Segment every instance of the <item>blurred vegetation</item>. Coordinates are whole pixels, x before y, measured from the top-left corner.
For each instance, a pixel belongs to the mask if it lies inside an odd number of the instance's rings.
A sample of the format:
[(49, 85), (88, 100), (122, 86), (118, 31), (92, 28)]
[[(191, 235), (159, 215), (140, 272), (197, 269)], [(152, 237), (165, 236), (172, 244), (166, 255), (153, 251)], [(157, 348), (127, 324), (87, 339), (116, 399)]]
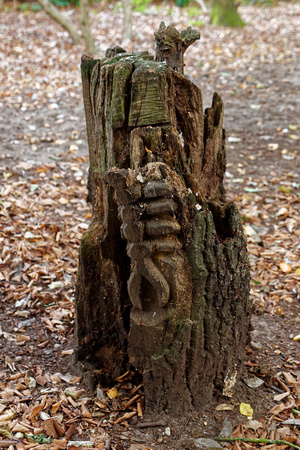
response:
[[(196, 19), (202, 12), (198, 4), (192, 0), (131, 0), (131, 3), (133, 11), (142, 12), (146, 12), (150, 4), (155, 5), (159, 11), (161, 5), (166, 4), (170, 5), (170, 16), (172, 13), (172, 4), (184, 8), (189, 18), (196, 18), (190, 21), (188, 25), (195, 26), (202, 26), (204, 22)], [(22, 11), (38, 11), (42, 9), (40, 5), (34, 0), (17, 0), (17, 8)], [(249, 5), (264, 6), (266, 7), (278, 4), (279, 0), (238, 0), (238, 5)], [(79, 6), (79, 0), (50, 0), (56, 7), (62, 7)], [(90, 4), (95, 3), (110, 4), (114, 11), (118, 11), (122, 6), (120, 0), (90, 0)], [(4, 0), (2, 5), (11, 8), (12, 2)], [(211, 7), (211, 0), (205, 0), (206, 6)], [(297, 2), (297, 0), (280, 0), (285, 2)]]
[(131, 0), (131, 3), (133, 11), (143, 12), (147, 10), (147, 8), (151, 2), (151, 0)]

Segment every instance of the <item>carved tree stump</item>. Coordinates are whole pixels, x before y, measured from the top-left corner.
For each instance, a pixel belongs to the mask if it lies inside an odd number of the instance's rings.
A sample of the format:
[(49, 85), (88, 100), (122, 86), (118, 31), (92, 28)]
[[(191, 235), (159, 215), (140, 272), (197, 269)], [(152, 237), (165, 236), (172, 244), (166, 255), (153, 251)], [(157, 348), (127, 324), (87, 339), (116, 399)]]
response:
[[(223, 179), (226, 164), (224, 147), (223, 102), (216, 92), (213, 97), (212, 106), (203, 113), (201, 90), (183, 75), (183, 55), (188, 43), (200, 37), (189, 29), (179, 35), (176, 30), (163, 24), (156, 36), (158, 46), (156, 62), (147, 52), (129, 53), (118, 47), (108, 50), (103, 60), (82, 59), (82, 77), (90, 156), (90, 167), (88, 189), (93, 208), (93, 221), (81, 242), (76, 305), (76, 345), (75, 362), (90, 384), (98, 382), (107, 384), (132, 366), (142, 374), (145, 391), (146, 410), (159, 412), (163, 410), (174, 416), (205, 407), (215, 393), (223, 393), (240, 371), (249, 334), (249, 267), (245, 239), (235, 203), (226, 203)], [(169, 44), (163, 47), (161, 39)]]

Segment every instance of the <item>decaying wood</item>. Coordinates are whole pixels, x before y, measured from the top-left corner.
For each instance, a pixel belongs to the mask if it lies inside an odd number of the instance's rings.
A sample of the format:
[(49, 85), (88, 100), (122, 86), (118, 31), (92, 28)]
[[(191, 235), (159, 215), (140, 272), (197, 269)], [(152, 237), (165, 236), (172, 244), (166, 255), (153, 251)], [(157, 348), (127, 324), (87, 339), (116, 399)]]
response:
[(198, 39), (200, 39), (200, 33), (190, 27), (180, 33), (173, 27), (166, 27), (163, 21), (158, 31), (155, 35), (156, 45), (156, 61), (166, 61), (169, 67), (182, 74), (183, 74), (184, 64), (183, 57), (185, 52), (190, 45), (194, 43)]
[(89, 195), (93, 208), (93, 222), (82, 239), (76, 300), (77, 325), (76, 329), (77, 349), (74, 361), (91, 385), (96, 382), (109, 383), (131, 367), (141, 373), (145, 390), (146, 411), (165, 411), (174, 416), (207, 406), (215, 391), (221, 393), (240, 371), (249, 334), (249, 267), (245, 240), (238, 211), (234, 203), (227, 203), (223, 183), (226, 162), (224, 144), (225, 134), (222, 126), (224, 109), (222, 99), (215, 92), (211, 106), (203, 114), (201, 90), (183, 75), (183, 50), (197, 35), (190, 29), (180, 34), (174, 29), (162, 25), (156, 36), (159, 48), (157, 54), (166, 50), (160, 43), (164, 35), (181, 46), (182, 53), (172, 52), (162, 61), (155, 61), (147, 52), (129, 53), (119, 47), (108, 50), (103, 60), (82, 59), (82, 77), (90, 156)]

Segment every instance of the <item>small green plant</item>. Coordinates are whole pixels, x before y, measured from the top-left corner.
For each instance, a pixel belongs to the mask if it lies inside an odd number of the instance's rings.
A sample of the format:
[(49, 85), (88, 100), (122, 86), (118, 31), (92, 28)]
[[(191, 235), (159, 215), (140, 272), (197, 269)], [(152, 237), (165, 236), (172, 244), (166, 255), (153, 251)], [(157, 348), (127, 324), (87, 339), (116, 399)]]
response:
[(131, 2), (133, 10), (139, 12), (144, 12), (147, 8), (148, 6), (151, 2), (151, 0), (132, 0)]
[(199, 16), (202, 12), (201, 8), (200, 8), (196, 6), (192, 5), (185, 8), (186, 14), (187, 12), (188, 17), (192, 17)]
[(60, 7), (65, 7), (70, 5), (70, 1), (68, 0), (51, 0), (51, 1), (55, 6)]
[(204, 21), (200, 20), (190, 20), (189, 22), (188, 20), (188, 25), (197, 27), (201, 27), (205, 25)]
[(18, 9), (24, 12), (27, 12), (32, 11), (36, 12), (42, 9), (41, 5), (37, 3), (34, 2), (34, 3), (25, 2), (18, 5)]
[(175, 0), (176, 5), (180, 7), (184, 7), (187, 6), (188, 2), (188, 0)]

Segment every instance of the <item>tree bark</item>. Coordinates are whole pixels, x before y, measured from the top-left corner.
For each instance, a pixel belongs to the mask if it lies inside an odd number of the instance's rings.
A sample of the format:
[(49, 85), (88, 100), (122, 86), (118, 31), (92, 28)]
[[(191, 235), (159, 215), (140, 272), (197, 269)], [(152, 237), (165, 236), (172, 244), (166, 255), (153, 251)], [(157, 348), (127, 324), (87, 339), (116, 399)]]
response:
[(122, 4), (124, 12), (123, 29), (123, 36), (122, 40), (125, 44), (127, 40), (131, 41), (132, 39), (132, 11), (131, 4), (130, 0), (122, 0)]
[(81, 38), (72, 22), (67, 19), (49, 0), (38, 0), (38, 2), (52, 18), (62, 26), (69, 34), (75, 45), (79, 45), (81, 42)]
[(90, 55), (94, 55), (97, 53), (96, 50), (94, 40), (91, 31), (89, 17), (89, 0), (80, 0), (80, 11), (79, 22), (82, 33), (86, 46), (87, 51)]
[(237, 9), (237, 5), (235, 0), (212, 0), (211, 19), (211, 23), (216, 26), (233, 27), (241, 27), (245, 26), (245, 22), (241, 18), (238, 13)]
[(93, 222), (82, 238), (76, 299), (76, 339), (75, 366), (91, 385), (97, 383), (107, 384), (130, 367), (136, 369), (143, 378), (147, 412), (164, 411), (174, 416), (207, 407), (215, 393), (230, 395), (230, 390), (242, 366), (245, 348), (249, 338), (250, 315), (249, 294), (249, 267), (245, 240), (238, 211), (234, 203), (226, 203), (223, 180), (226, 164), (223, 123), (224, 106), (221, 97), (215, 92), (211, 106), (203, 114), (201, 90), (181, 73), (183, 69), (184, 36), (197, 36), (188, 29), (184, 35), (161, 25), (160, 30), (173, 45), (157, 49), (160, 61), (155, 61), (147, 52), (127, 53), (121, 48), (109, 49), (103, 61), (83, 57), (81, 65), (90, 157), (90, 167), (88, 189), (93, 208)]

